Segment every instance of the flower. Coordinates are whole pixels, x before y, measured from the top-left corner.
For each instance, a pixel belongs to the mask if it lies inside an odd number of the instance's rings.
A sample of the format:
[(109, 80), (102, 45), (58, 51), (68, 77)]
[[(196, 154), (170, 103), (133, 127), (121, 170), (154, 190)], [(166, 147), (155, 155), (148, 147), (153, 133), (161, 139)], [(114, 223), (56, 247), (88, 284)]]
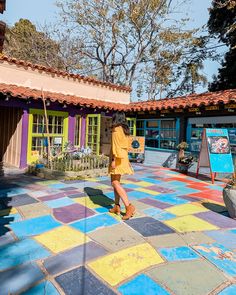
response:
[(182, 149), (185, 150), (187, 149), (189, 145), (187, 144), (188, 143), (183, 141), (177, 145), (177, 149), (180, 150)]

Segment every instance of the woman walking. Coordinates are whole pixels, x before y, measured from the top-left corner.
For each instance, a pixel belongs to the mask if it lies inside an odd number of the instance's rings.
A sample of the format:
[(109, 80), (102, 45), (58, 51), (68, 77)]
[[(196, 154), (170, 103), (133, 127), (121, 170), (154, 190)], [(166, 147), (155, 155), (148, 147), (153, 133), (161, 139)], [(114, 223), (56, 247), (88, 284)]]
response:
[(134, 173), (129, 161), (128, 156), (128, 137), (130, 134), (128, 123), (125, 116), (125, 112), (117, 112), (113, 114), (112, 121), (112, 131), (111, 154), (110, 159), (109, 172), (111, 175), (111, 182), (114, 190), (115, 200), (115, 204), (113, 208), (108, 211), (112, 213), (120, 214), (120, 200), (121, 198), (126, 208), (126, 212), (122, 219), (127, 220), (132, 217), (135, 212), (135, 207), (130, 203), (126, 192), (120, 183), (121, 175), (128, 174), (132, 174)]

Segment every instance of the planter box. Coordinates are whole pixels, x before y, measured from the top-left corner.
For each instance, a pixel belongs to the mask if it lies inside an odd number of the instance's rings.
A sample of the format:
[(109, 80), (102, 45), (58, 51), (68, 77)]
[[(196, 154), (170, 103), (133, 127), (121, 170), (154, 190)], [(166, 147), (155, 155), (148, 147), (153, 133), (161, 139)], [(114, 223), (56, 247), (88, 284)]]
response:
[(236, 219), (236, 188), (235, 190), (232, 186), (228, 186), (223, 189), (223, 199), (227, 209), (231, 218)]

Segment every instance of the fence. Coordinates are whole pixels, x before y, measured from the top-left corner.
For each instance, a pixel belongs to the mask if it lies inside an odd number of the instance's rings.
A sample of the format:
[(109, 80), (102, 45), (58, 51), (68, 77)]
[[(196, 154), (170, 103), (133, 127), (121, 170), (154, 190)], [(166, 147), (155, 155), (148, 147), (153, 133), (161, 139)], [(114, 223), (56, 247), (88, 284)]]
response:
[(97, 169), (107, 168), (109, 164), (109, 158), (105, 156), (88, 155), (77, 160), (76, 160), (72, 158), (57, 158), (52, 160), (50, 164), (51, 168), (47, 165), (45, 167), (50, 168), (53, 170), (60, 171), (81, 171)]

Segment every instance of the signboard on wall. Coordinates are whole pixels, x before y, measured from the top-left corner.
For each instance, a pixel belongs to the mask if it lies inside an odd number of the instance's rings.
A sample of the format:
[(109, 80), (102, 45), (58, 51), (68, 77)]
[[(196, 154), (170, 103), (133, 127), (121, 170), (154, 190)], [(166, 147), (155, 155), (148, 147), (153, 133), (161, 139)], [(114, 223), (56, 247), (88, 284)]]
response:
[(144, 153), (145, 147), (145, 137), (140, 137), (130, 136), (129, 139), (129, 145), (128, 152), (131, 153), (136, 153), (140, 154)]
[(234, 169), (232, 157), (230, 147), (229, 138), (227, 129), (222, 129), (206, 128), (203, 132), (201, 148), (198, 162), (197, 171), (197, 176), (201, 167), (205, 167), (210, 168), (212, 183), (214, 183), (214, 179), (217, 173), (234, 173)]

